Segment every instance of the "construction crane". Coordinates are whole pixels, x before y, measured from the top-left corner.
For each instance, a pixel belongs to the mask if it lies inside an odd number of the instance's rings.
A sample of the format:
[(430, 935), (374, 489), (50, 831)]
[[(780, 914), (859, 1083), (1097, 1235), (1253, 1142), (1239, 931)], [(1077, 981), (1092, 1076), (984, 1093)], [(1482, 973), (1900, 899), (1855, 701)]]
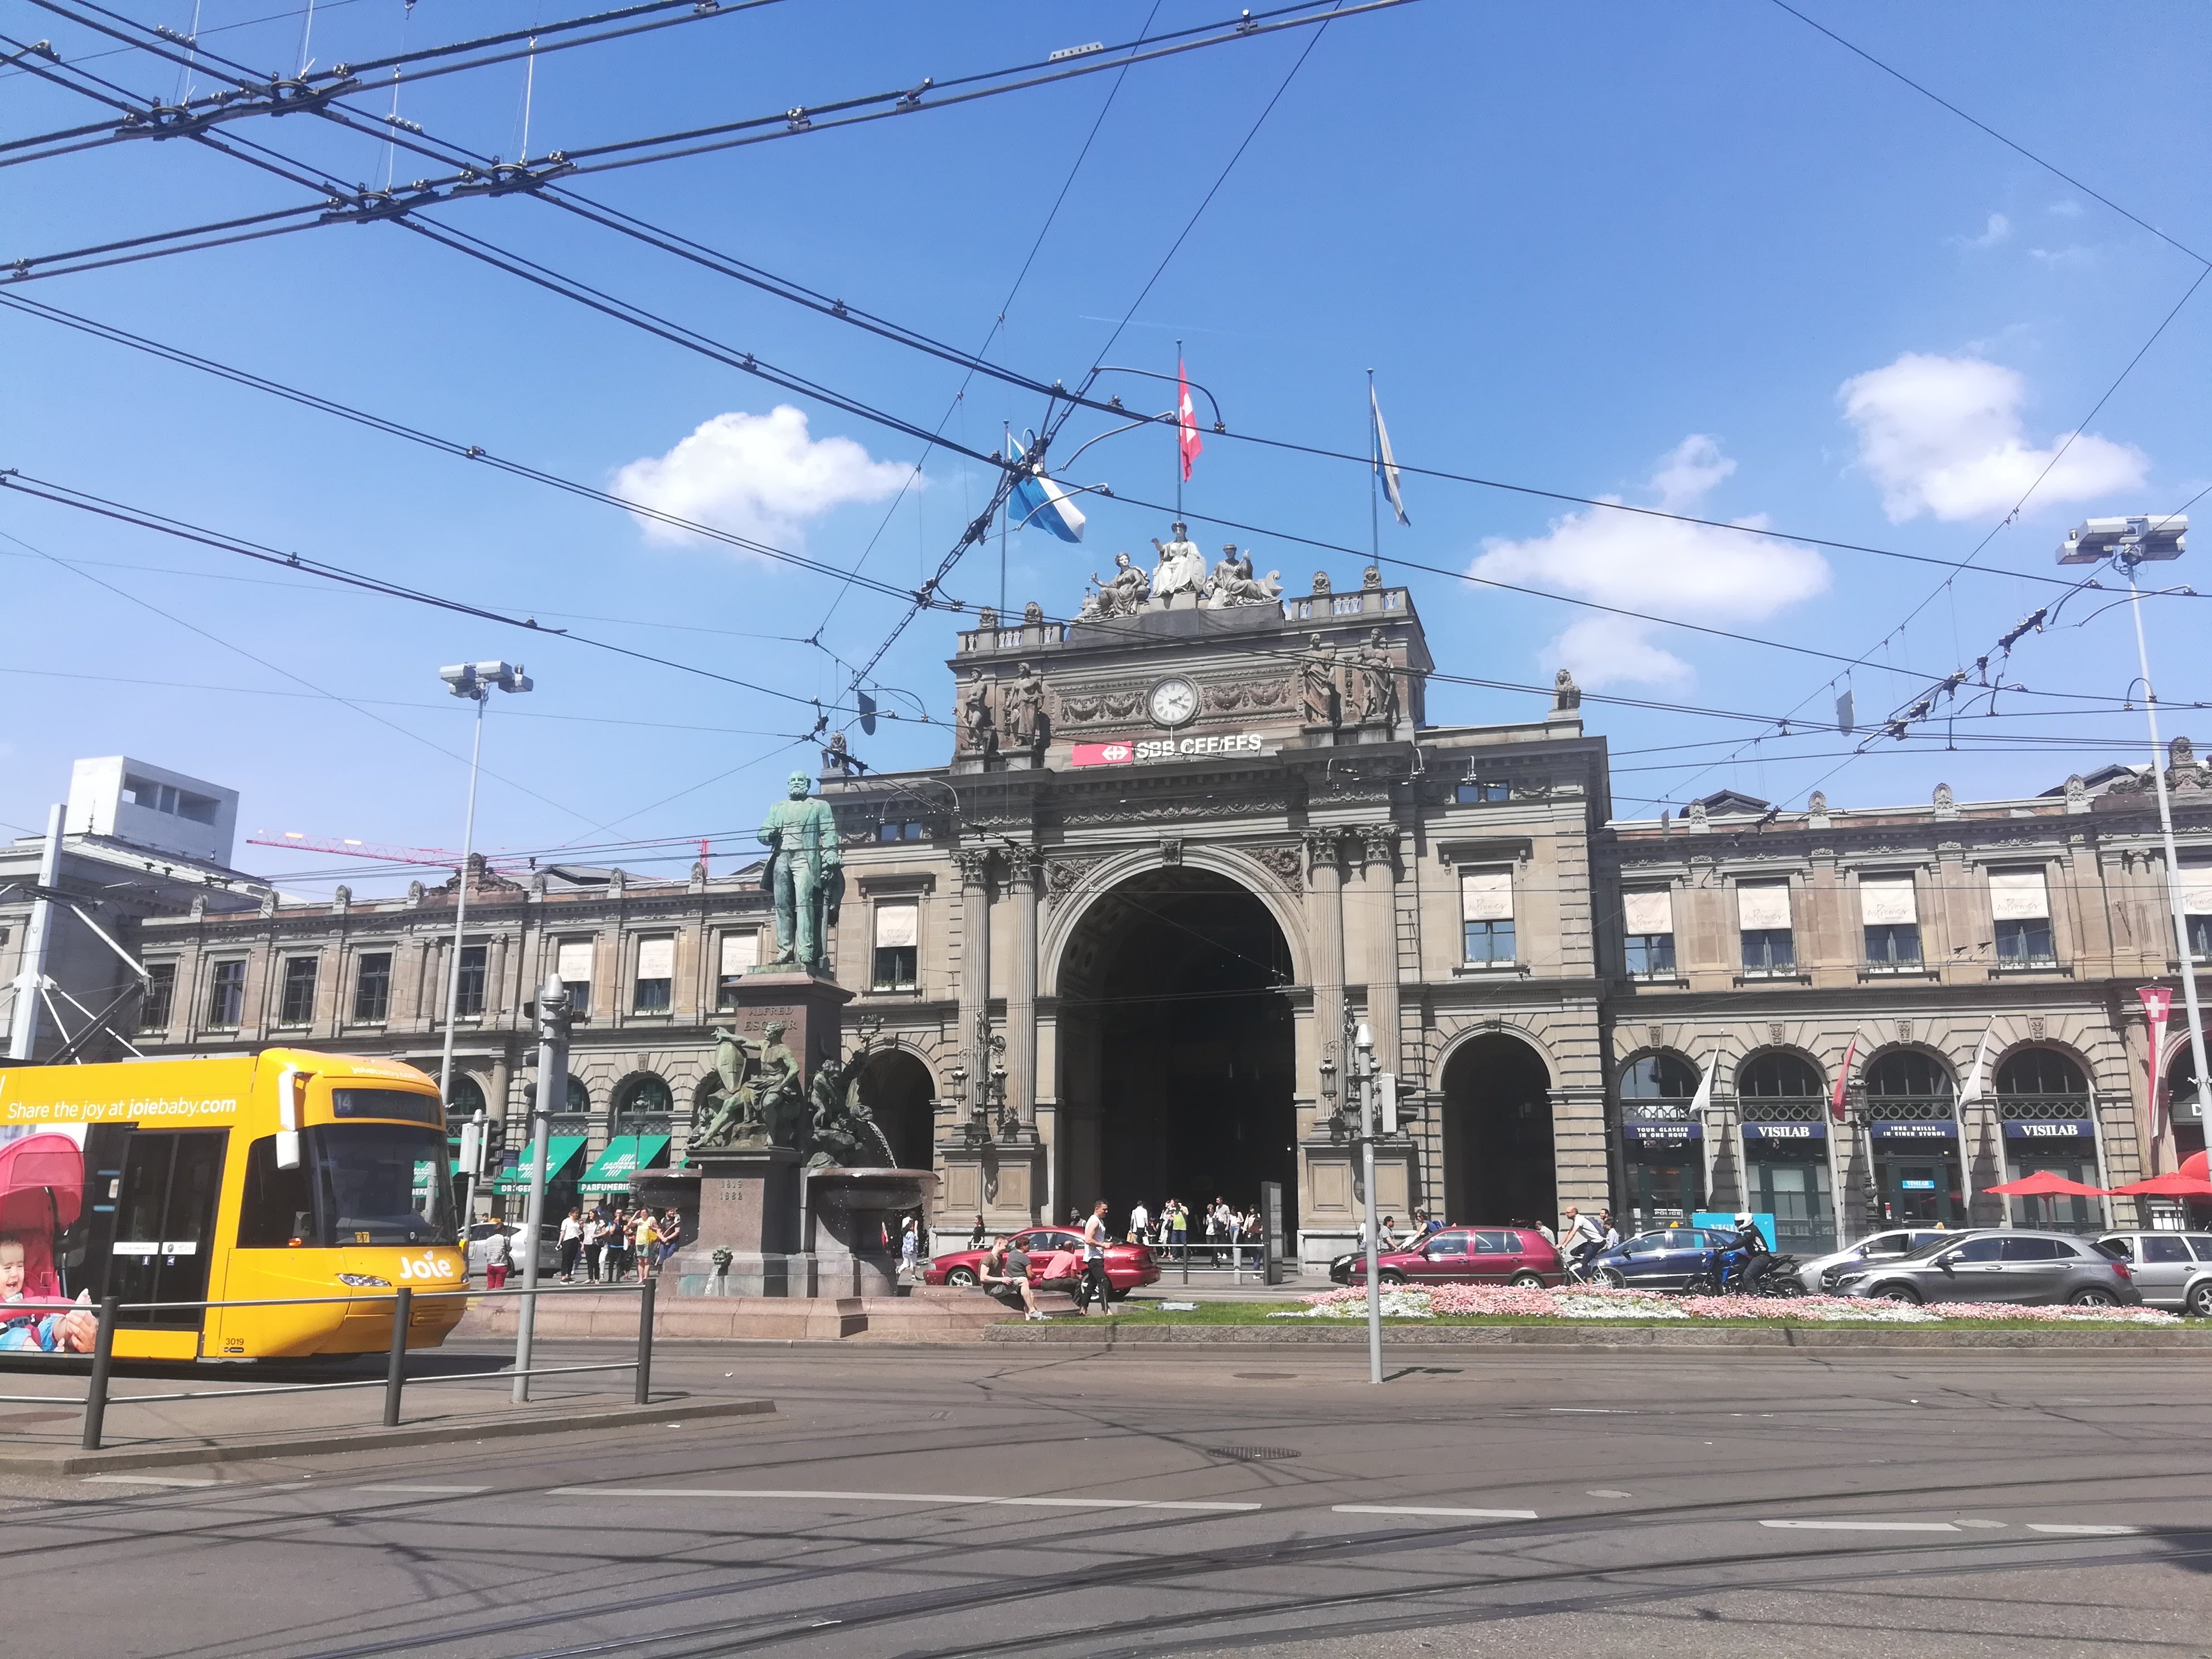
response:
[[(307, 836), (300, 832), (284, 832), (279, 836), (263, 834), (247, 837), (247, 844), (318, 852), (382, 862), (458, 869), (462, 862), (459, 855), (447, 849), (400, 847), (350, 838), (335, 839)], [(483, 862), (488, 869), (514, 869), (523, 866), (523, 860), (486, 856)]]

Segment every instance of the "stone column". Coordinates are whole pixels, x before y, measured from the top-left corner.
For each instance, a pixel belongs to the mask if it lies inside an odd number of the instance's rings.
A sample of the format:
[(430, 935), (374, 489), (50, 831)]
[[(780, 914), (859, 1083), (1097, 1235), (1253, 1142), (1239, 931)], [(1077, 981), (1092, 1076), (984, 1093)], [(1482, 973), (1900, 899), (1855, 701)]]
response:
[(960, 876), (962, 938), (960, 968), (958, 1055), (969, 1074), (969, 1102), (988, 1079), (989, 1061), (986, 1046), (990, 991), (991, 907), (988, 886), (989, 849), (978, 848), (957, 850), (952, 854)]
[(1006, 1002), (1008, 1103), (1025, 1127), (1034, 1128), (1036, 1119), (1038, 1041), (1036, 1007), (1038, 970), (1038, 885), (1042, 878), (1041, 861), (1032, 849), (1012, 848), (1005, 853), (1014, 905), (1014, 957)]
[(1376, 1069), (1395, 1073), (1400, 1071), (1399, 999), (1395, 892), (1400, 831), (1395, 823), (1363, 825), (1358, 833), (1361, 864), (1362, 924), (1366, 934), (1365, 964), (1367, 1019), (1373, 1035)]
[[(1332, 1060), (1336, 1066), (1340, 1102), (1346, 1058), (1340, 1051), (1344, 1020), (1346, 968), (1340, 855), (1341, 830), (1329, 829), (1308, 831), (1304, 837), (1309, 882), (1309, 910), (1312, 927), (1314, 1009), (1317, 1060)], [(1316, 1096), (1316, 1111), (1325, 1111), (1330, 1103)]]

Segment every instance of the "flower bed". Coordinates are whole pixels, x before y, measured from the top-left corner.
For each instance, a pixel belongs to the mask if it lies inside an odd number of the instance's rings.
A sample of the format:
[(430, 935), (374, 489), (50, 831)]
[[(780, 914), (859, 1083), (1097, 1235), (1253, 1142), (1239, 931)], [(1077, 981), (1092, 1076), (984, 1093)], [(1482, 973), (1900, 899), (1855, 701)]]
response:
[[(2152, 1325), (2179, 1324), (2177, 1316), (2142, 1306), (2093, 1308), (1993, 1303), (1909, 1304), (1822, 1296), (1782, 1298), (1705, 1296), (1674, 1297), (1644, 1291), (1583, 1286), (1557, 1289), (1448, 1284), (1425, 1287), (1389, 1286), (1382, 1293), (1382, 1314), (1387, 1318), (1496, 1317), (1654, 1321), (1729, 1320), (1789, 1323), (1927, 1324), (1953, 1320)], [(1306, 1308), (1269, 1314), (1271, 1318), (1364, 1319), (1368, 1292), (1357, 1285), (1305, 1297)]]

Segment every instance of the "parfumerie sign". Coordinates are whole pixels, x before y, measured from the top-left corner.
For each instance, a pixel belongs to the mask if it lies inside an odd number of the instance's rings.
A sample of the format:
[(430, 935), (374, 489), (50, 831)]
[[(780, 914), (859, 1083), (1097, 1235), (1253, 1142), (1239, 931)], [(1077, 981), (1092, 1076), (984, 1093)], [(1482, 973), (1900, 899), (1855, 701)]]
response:
[(1074, 767), (1115, 765), (1204, 756), (1225, 755), (1259, 755), (1266, 751), (1261, 733), (1243, 732), (1073, 744), (1069, 762)]

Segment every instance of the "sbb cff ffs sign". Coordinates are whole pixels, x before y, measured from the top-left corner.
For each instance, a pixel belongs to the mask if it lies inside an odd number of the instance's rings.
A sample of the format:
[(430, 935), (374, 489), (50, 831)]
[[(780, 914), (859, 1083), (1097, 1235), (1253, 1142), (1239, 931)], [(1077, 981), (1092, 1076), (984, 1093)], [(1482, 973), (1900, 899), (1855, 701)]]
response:
[(1165, 738), (1125, 740), (1072, 745), (1069, 763), (1078, 768), (1217, 755), (1260, 754), (1264, 752), (1263, 738), (1257, 732)]

